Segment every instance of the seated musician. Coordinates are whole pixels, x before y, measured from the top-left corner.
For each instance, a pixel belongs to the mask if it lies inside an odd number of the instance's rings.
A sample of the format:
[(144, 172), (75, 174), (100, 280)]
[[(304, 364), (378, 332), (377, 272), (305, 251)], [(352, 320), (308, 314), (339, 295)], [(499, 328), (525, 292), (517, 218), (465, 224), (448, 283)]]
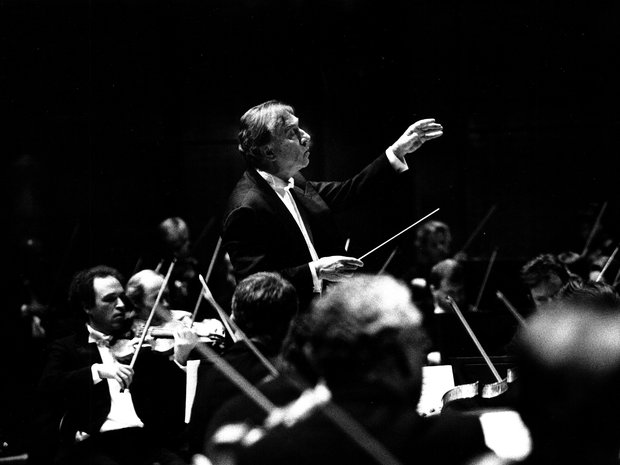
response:
[[(135, 307), (136, 313), (136, 320), (146, 321), (155, 302), (161, 287), (164, 282), (164, 276), (158, 272), (149, 269), (145, 269), (131, 276), (127, 283), (126, 290), (126, 295)], [(185, 310), (171, 310), (168, 300), (169, 298), (169, 290), (165, 289), (158, 305), (156, 309), (152, 324), (158, 326), (171, 321), (177, 321), (181, 323), (190, 323), (192, 314)]]
[(405, 278), (407, 282), (417, 278), (427, 280), (433, 266), (441, 261), (450, 257), (452, 252), (452, 236), (450, 227), (446, 223), (436, 220), (430, 220), (425, 222), (417, 228), (414, 242), (415, 252), (414, 264), (406, 273)]
[[(294, 287), (277, 273), (269, 272), (260, 272), (249, 276), (238, 284), (233, 295), (232, 308), (232, 318), (239, 328), (266, 357), (272, 360), (278, 355), (289, 325), (298, 308), (298, 301)], [(203, 361), (199, 367), (197, 388), (188, 429), (190, 452), (202, 452), (207, 427), (214, 414), (223, 403), (240, 392), (237, 387), (233, 384), (213, 366)], [(223, 352), (223, 358), (251, 383), (258, 383), (270, 373), (243, 340), (239, 340)]]
[(171, 276), (170, 285), (170, 302), (176, 308), (188, 308), (192, 305), (200, 291), (199, 284), (196, 279), (198, 266), (198, 261), (191, 253), (190, 231), (186, 221), (179, 217), (168, 217), (159, 223), (157, 227), (157, 233), (160, 250), (160, 267), (170, 260), (176, 259), (176, 264)]
[(563, 286), (569, 282), (571, 276), (564, 265), (558, 258), (551, 254), (541, 254), (528, 262), (521, 268), (521, 280), (527, 287), (532, 301), (536, 310), (554, 298)]
[[(620, 403), (616, 395), (620, 387), (620, 297), (609, 285), (598, 283), (584, 283), (565, 287), (555, 300), (547, 304), (543, 310), (531, 316), (518, 338), (516, 348), (519, 364), (519, 413), (531, 433), (532, 451), (522, 463), (535, 465), (542, 464), (617, 464), (619, 459)], [(475, 463), (488, 465), (504, 462), (497, 460), (491, 461), (488, 457)]]
[(434, 314), (447, 313), (452, 313), (451, 308), (447, 302), (446, 297), (451, 297), (462, 310), (468, 310), (465, 293), (464, 275), (464, 271), (462, 263), (453, 259), (445, 259), (434, 265), (429, 275), (429, 287), (433, 296), (434, 310)]
[(361, 275), (331, 287), (320, 299), (315, 300), (305, 320), (307, 342), (303, 348), (313, 366), (331, 393), (332, 401), (347, 412), (364, 432), (364, 440), (358, 434), (356, 442), (318, 411), (310, 411), (308, 415), (291, 424), (277, 426), (267, 431), (258, 442), (247, 437), (235, 460), (240, 464), (284, 463), (307, 464), (377, 463), (376, 454), (391, 456), (393, 463), (461, 463), (486, 449), (480, 424), (476, 418), (463, 416), (423, 418), (416, 413), (422, 382), (422, 366), (426, 348), (426, 338), (421, 328), (421, 314), (412, 304), (409, 289), (391, 277)]
[[(156, 301), (157, 296), (164, 281), (164, 276), (157, 272), (147, 269), (139, 272), (132, 276), (127, 283), (126, 294), (136, 310), (137, 314), (133, 324), (136, 335), (141, 335), (141, 329), (146, 321)], [(169, 292), (167, 287), (163, 293), (150, 326), (172, 329), (179, 325), (192, 326), (192, 314), (185, 310), (171, 310), (168, 301)], [(225, 330), (221, 322), (215, 319), (206, 319), (203, 321), (194, 323), (194, 327), (199, 335), (212, 336), (216, 339), (223, 339), (225, 335)], [(167, 346), (172, 347), (172, 341), (162, 339), (153, 341), (163, 349)]]
[(51, 408), (55, 407), (62, 418), (60, 429), (60, 444), (55, 463), (82, 464), (123, 464), (184, 463), (177, 455), (163, 446), (169, 444), (175, 427), (183, 422), (184, 386), (185, 372), (176, 365), (184, 365), (196, 342), (196, 337), (187, 328), (179, 327), (174, 334), (174, 361), (155, 352), (140, 353), (133, 370), (127, 363), (116, 360), (114, 352), (115, 339), (122, 337), (132, 323), (133, 313), (126, 306), (122, 278), (116, 269), (105, 266), (98, 266), (78, 272), (73, 278), (70, 288), (70, 303), (84, 318), (85, 322), (77, 333), (54, 342), (49, 351), (48, 360), (39, 383), (40, 394)]

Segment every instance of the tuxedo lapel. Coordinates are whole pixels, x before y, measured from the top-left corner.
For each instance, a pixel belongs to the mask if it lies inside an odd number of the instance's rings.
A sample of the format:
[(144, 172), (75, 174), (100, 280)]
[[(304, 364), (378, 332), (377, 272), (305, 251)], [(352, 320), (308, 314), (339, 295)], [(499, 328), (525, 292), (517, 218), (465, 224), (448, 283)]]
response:
[[(299, 243), (297, 247), (303, 247), (303, 250), (307, 250), (307, 246), (305, 240), (297, 223), (287, 208), (282, 201), (267, 182), (260, 176), (256, 170), (250, 169), (247, 172), (250, 178), (262, 194), (272, 212), (277, 219), (278, 225), (284, 228), (289, 238), (294, 238)], [(308, 225), (304, 217), (304, 213), (301, 213), (301, 207), (299, 209), (305, 224)]]

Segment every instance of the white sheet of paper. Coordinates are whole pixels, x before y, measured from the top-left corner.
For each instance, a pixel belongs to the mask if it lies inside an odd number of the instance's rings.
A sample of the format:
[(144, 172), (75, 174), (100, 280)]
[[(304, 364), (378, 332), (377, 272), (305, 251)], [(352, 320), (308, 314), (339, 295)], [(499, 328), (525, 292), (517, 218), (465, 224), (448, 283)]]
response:
[(441, 397), (449, 390), (456, 386), (455, 385), (452, 367), (451, 365), (439, 365), (435, 366), (423, 366), (423, 381), (421, 395), (417, 410), (420, 415), (426, 416), (436, 414), (440, 412), (442, 407)]

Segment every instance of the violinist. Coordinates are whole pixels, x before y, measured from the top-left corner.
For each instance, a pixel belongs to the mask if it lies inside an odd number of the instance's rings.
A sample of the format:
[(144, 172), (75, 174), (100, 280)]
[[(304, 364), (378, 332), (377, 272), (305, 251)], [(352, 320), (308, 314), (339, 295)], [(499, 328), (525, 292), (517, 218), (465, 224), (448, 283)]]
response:
[(562, 262), (555, 256), (551, 254), (542, 254), (537, 256), (525, 264), (521, 269), (521, 280), (528, 289), (535, 310), (539, 309), (546, 303), (551, 301), (557, 294), (563, 286), (571, 280), (571, 276)]
[(398, 140), (359, 174), (344, 182), (308, 182), (299, 172), (309, 164), (312, 142), (310, 134), (304, 130), (292, 106), (273, 100), (253, 107), (242, 116), (239, 134), (239, 148), (248, 166), (246, 171), (231, 194), (224, 216), (223, 233), (223, 246), (229, 254), (238, 281), (258, 271), (277, 271), (295, 287), (300, 301), (300, 308), (305, 309), (315, 294), (320, 294), (325, 283), (342, 281), (364, 265), (359, 259), (345, 255), (345, 240), (338, 232), (334, 214), (344, 210), (365, 198), (379, 194), (397, 181), (399, 173), (408, 169), (404, 156), (417, 150), (425, 143), (442, 135), (444, 128), (433, 119), (421, 120), (411, 125)]
[[(271, 272), (260, 272), (249, 276), (238, 284), (233, 295), (232, 317), (236, 324), (254, 344), (267, 358), (274, 359), (278, 354), (290, 323), (298, 308), (297, 294), (293, 286), (278, 274)], [(190, 452), (202, 452), (208, 424), (217, 410), (224, 402), (240, 392), (218, 369), (202, 361), (198, 373), (198, 383), (189, 426)], [(258, 383), (270, 373), (243, 341), (239, 340), (224, 352), (222, 357), (226, 361), (250, 382)]]
[[(126, 294), (137, 311), (135, 321), (146, 321), (152, 308), (155, 303), (157, 295), (164, 281), (164, 276), (161, 274), (152, 270), (146, 269), (135, 274), (127, 281)], [(169, 322), (176, 321), (180, 323), (190, 322), (191, 318), (191, 312), (183, 310), (171, 310), (168, 302), (169, 296), (169, 290), (165, 289), (161, 299), (155, 311), (155, 315), (152, 322), (152, 326), (159, 326)]]
[(450, 305), (446, 303), (446, 297), (451, 297), (457, 304), (461, 308), (467, 308), (465, 292), (464, 275), (464, 271), (462, 263), (453, 259), (445, 259), (434, 265), (429, 274), (429, 286), (433, 297), (434, 309), (434, 314), (451, 313)]
[[(421, 314), (412, 304), (408, 288), (391, 277), (360, 275), (329, 288), (322, 297), (314, 301), (306, 320), (307, 340), (304, 349), (314, 368), (331, 393), (331, 400), (349, 414), (373, 438), (396, 459), (389, 463), (431, 463), (436, 464), (461, 463), (486, 450), (480, 424), (476, 418), (459, 415), (422, 418), (416, 412), (422, 381), (422, 366), (426, 349), (425, 335), (421, 329)], [(238, 451), (237, 464), (291, 463), (308, 464), (377, 463), (374, 457), (355, 443), (318, 411), (310, 411), (308, 416), (290, 425), (280, 425), (266, 432), (258, 442), (246, 441), (245, 447)]]
[(452, 235), (450, 227), (445, 222), (434, 220), (429, 220), (422, 224), (416, 231), (414, 243), (415, 253), (413, 265), (407, 271), (404, 277), (407, 282), (417, 278), (427, 280), (433, 266), (449, 257), (452, 252)]
[[(127, 283), (126, 290), (127, 297), (133, 305), (137, 313), (132, 325), (133, 337), (141, 337), (142, 330), (155, 303), (161, 287), (164, 283), (164, 276), (157, 272), (147, 269), (139, 272), (132, 276)], [(208, 319), (201, 322), (196, 322), (192, 325), (192, 314), (187, 311), (170, 309), (168, 301), (169, 292), (167, 286), (164, 290), (152, 321), (150, 327), (172, 331), (179, 328), (192, 326), (196, 333), (204, 338), (210, 342), (223, 341), (225, 336), (224, 325), (217, 319)], [(174, 340), (170, 338), (150, 338), (150, 345), (154, 350), (171, 353), (174, 346)]]
[(76, 464), (151, 464), (156, 461), (169, 464), (185, 463), (167, 447), (175, 425), (183, 421), (184, 373), (176, 364), (184, 365), (190, 352), (196, 344), (195, 336), (188, 329), (175, 331), (174, 363), (154, 351), (142, 354), (134, 369), (116, 360), (111, 348), (117, 338), (121, 337), (131, 324), (134, 315), (124, 303), (125, 298), (121, 275), (115, 269), (105, 266), (97, 266), (78, 272), (73, 278), (70, 288), (70, 305), (84, 317), (84, 324), (77, 333), (54, 342), (49, 351), (48, 360), (39, 383), (40, 396), (53, 412), (40, 412), (51, 420), (55, 418), (59, 444), (55, 459), (57, 463)]
[(158, 224), (157, 231), (160, 247), (160, 264), (176, 258), (176, 265), (171, 279), (169, 299), (172, 305), (176, 308), (190, 309), (200, 290), (196, 279), (198, 271), (198, 261), (191, 253), (190, 229), (184, 219), (176, 216), (166, 218)]

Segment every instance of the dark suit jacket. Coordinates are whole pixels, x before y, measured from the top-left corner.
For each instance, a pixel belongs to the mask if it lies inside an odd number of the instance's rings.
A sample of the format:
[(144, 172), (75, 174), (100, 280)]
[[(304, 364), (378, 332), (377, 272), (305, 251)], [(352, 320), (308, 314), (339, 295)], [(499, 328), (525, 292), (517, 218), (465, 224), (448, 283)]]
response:
[[(205, 444), (207, 427), (213, 416), (223, 404), (233, 397), (241, 393), (238, 387), (216, 368), (206, 360), (202, 360), (199, 366), (196, 393), (192, 409), (191, 420), (187, 430), (187, 434), (190, 453), (202, 453)], [(247, 380), (255, 385), (269, 375), (269, 371), (265, 367), (243, 341), (237, 341), (221, 357)], [(265, 352), (265, 348), (259, 341), (254, 341), (261, 352), (268, 356), (274, 355)]]
[[(339, 393), (332, 393), (334, 402), (341, 407), (402, 464), (454, 465), (463, 463), (489, 450), (485, 444), (483, 431), (478, 417), (453, 413), (425, 418), (420, 417), (410, 403), (388, 393), (359, 387)], [(375, 464), (379, 463), (322, 414), (318, 411), (290, 426), (278, 426), (268, 431), (262, 439), (250, 446), (237, 449), (237, 464), (242, 465), (250, 464), (255, 465), (280, 463), (311, 464)]]
[[(313, 286), (311, 274), (308, 264), (312, 260), (301, 231), (286, 207), (266, 181), (253, 169), (248, 169), (231, 194), (224, 217), (223, 234), (223, 243), (230, 256), (238, 280), (259, 271), (278, 271), (296, 287), (301, 302), (308, 301), (312, 297)], [(344, 248), (345, 240), (339, 232), (333, 214), (369, 197), (389, 185), (398, 176), (385, 155), (381, 155), (357, 175), (344, 182), (317, 182), (307, 181), (299, 173), (294, 176), (295, 186), (293, 195), (310, 236), (319, 257), (345, 254)]]
[[(94, 384), (90, 368), (93, 364), (102, 362), (96, 344), (88, 342), (88, 334), (85, 327), (82, 331), (54, 342), (50, 347), (47, 364), (44, 369), (39, 385), (41, 399), (45, 401), (45, 411), (39, 412), (39, 416), (58, 425), (62, 416), (62, 427), (57, 438), (63, 449), (71, 445), (77, 431), (82, 431), (92, 435), (98, 433), (108, 414), (111, 406), (111, 401), (107, 380)], [(149, 433), (171, 445), (183, 429), (185, 373), (166, 356), (153, 352), (145, 352), (140, 354), (135, 366), (135, 373), (130, 390), (136, 411)], [(53, 431), (53, 427), (46, 426), (47, 431)], [(55, 438), (41, 438), (51, 440)]]

